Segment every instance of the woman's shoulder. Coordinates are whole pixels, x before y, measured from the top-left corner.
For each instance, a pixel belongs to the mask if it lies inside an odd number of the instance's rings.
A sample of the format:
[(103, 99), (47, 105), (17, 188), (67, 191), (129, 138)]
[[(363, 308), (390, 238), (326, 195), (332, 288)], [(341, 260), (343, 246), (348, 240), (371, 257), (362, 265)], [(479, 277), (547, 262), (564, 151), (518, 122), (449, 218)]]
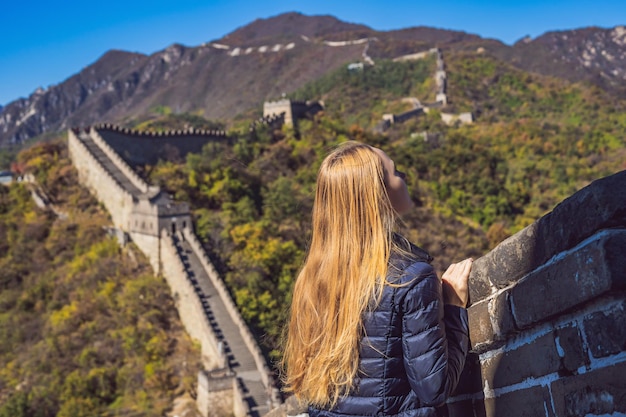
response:
[(391, 273), (389, 279), (391, 283), (396, 284), (408, 289), (418, 285), (426, 279), (436, 278), (437, 276), (433, 266), (429, 263), (422, 260), (415, 260), (412, 262), (407, 262), (403, 264), (401, 268), (397, 269), (395, 273)]

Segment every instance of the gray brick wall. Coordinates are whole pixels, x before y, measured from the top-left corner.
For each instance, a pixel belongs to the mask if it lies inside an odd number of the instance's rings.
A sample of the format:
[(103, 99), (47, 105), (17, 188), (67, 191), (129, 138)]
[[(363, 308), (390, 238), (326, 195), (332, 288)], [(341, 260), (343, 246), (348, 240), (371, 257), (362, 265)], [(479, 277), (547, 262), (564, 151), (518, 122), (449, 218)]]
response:
[(492, 251), (476, 261), (470, 279), (472, 304), (469, 308), (471, 352), (455, 393), (449, 400), (450, 416), (554, 416), (625, 415), (626, 408), (626, 339), (626, 170), (592, 183), (561, 203), (550, 213), (502, 243)]

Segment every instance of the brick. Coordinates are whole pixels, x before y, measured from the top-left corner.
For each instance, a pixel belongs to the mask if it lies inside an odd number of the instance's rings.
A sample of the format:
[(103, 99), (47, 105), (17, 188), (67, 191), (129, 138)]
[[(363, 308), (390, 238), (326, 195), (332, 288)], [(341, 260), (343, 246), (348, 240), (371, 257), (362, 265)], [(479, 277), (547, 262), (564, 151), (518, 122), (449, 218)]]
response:
[(612, 228), (626, 227), (626, 170), (622, 172), (597, 180), (560, 203), (553, 211), (500, 244), (493, 250), (475, 262), (470, 277), (470, 297), (473, 302), (477, 302), (489, 296), (492, 291), (491, 287), (504, 288), (518, 281), (524, 276), (539, 267), (555, 255), (571, 248), (600, 230)]
[[(523, 381), (528, 378), (537, 378), (557, 372), (566, 375), (576, 372), (580, 367), (589, 363), (580, 332), (574, 325), (559, 328), (513, 350), (495, 353), (492, 357), (483, 361), (480, 371), (482, 379), (492, 388), (503, 388)], [(473, 369), (471, 372), (476, 373)]]
[(557, 350), (552, 333), (548, 333), (514, 350), (498, 353), (486, 360), (482, 364), (482, 378), (493, 388), (501, 388), (521, 382), (526, 379), (532, 377), (541, 377), (558, 371), (561, 367), (561, 358)]
[(522, 389), (491, 398), (486, 399), (484, 403), (485, 407), (485, 415), (488, 417), (522, 417), (555, 416), (551, 403), (548, 390), (544, 387), (529, 387), (531, 388)]
[(623, 260), (614, 253), (619, 247), (626, 247), (626, 231), (619, 230), (599, 236), (597, 240), (593, 240), (577, 250), (537, 271), (533, 272), (511, 289), (511, 303), (514, 320), (517, 328), (524, 328), (572, 308), (607, 292), (613, 288), (623, 288), (624, 277)]
[(565, 371), (570, 374), (576, 372), (581, 366), (589, 364), (589, 360), (581, 335), (580, 331), (575, 325), (555, 329), (555, 344), (557, 347), (557, 352), (561, 358), (561, 366), (559, 371)]
[(470, 340), (472, 349), (480, 349), (480, 345), (483, 345), (492, 343), (495, 337), (491, 322), (488, 303), (487, 299), (480, 302), (475, 304), (474, 304), (468, 308), (468, 317)]
[(612, 267), (614, 274), (614, 289), (626, 289), (626, 258), (624, 255), (626, 252), (626, 230), (622, 229), (622, 233), (616, 233), (611, 235), (607, 241), (605, 247), (605, 256), (607, 261)]
[[(477, 259), (473, 263), (469, 279), (469, 301), (473, 304), (478, 302), (488, 297), (492, 292), (492, 286), (489, 278), (491, 273), (493, 261), (491, 260), (493, 251)], [(498, 246), (495, 250), (501, 246)]]
[(510, 305), (508, 291), (503, 291), (495, 297), (489, 300), (483, 300), (473, 305), (468, 308), (468, 314), (470, 330), (470, 338), (472, 349), (479, 351), (484, 350), (495, 342), (505, 340), (506, 337), (516, 332)]
[(509, 336), (517, 331), (512, 313), (510, 302), (510, 291), (504, 291), (499, 294), (490, 302), (491, 318), (495, 336), (495, 340), (498, 341), (504, 340)]
[(498, 288), (503, 288), (518, 280), (529, 271), (531, 271), (541, 264), (536, 262), (535, 258), (528, 255), (533, 253), (536, 238), (537, 222), (529, 226), (502, 242), (492, 251), (474, 262), (470, 276), (470, 296), (474, 303), (490, 295), (492, 284)]
[(556, 414), (560, 417), (575, 417), (589, 415), (613, 415), (619, 413), (626, 413), (626, 368), (626, 362), (616, 364), (582, 374), (560, 379), (551, 383), (551, 391)]
[(608, 311), (592, 313), (588, 318), (584, 319), (583, 324), (589, 349), (595, 358), (601, 358), (621, 352), (626, 351), (626, 300), (622, 300), (620, 304)]
[(626, 227), (626, 170), (616, 174), (597, 180), (557, 205), (551, 213), (541, 218), (536, 249), (538, 253), (544, 253), (550, 256), (571, 248), (600, 230), (612, 228)]

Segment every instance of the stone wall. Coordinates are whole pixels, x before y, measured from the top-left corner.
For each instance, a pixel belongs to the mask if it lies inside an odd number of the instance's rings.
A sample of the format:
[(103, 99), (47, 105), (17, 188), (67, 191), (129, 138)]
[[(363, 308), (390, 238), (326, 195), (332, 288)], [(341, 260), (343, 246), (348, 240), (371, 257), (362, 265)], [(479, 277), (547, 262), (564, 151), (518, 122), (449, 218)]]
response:
[(424, 109), (421, 107), (419, 107), (394, 116), (393, 120), (395, 124), (396, 123), (402, 123), (411, 118), (416, 117), (424, 113)]
[(99, 131), (94, 128), (89, 130), (90, 136), (93, 140), (120, 171), (122, 171), (127, 179), (136, 187), (144, 193), (148, 192), (150, 189), (149, 185), (137, 175), (135, 171), (130, 167), (126, 161), (121, 158), (119, 153), (106, 141), (104, 140)]
[(123, 128), (109, 124), (98, 124), (94, 128), (109, 146), (129, 164), (133, 166), (142, 165), (154, 165), (160, 160), (169, 160), (184, 159), (188, 153), (200, 153), (207, 143), (230, 140), (223, 130), (209, 130), (189, 129), (164, 132), (146, 132)]
[(305, 117), (307, 114), (312, 115), (324, 109), (324, 103), (320, 101), (298, 101), (286, 99), (281, 100), (264, 102), (263, 113), (264, 118), (279, 116), (280, 117), (284, 117), (284, 123), (288, 126), (293, 127), (299, 117), (300, 118)]
[(141, 233), (131, 232), (127, 234), (131, 240), (147, 257), (156, 275), (157, 274), (162, 272), (161, 265), (162, 265), (160, 241), (160, 237)]
[[(157, 187), (152, 187), (145, 183), (105, 140), (95, 127), (82, 132), (75, 128), (69, 132), (69, 151), (73, 162), (78, 169), (80, 181), (89, 188), (105, 206), (111, 215), (117, 235), (122, 234), (121, 242), (125, 243), (127, 235), (149, 259), (154, 271), (163, 275), (170, 286), (181, 321), (192, 338), (201, 344), (203, 366), (207, 369), (208, 381), (199, 376), (198, 404), (204, 416), (213, 415), (215, 411), (211, 407), (227, 407), (228, 413), (243, 417), (249, 412), (249, 398), (260, 401), (260, 407), (264, 404), (262, 396), (243, 391), (238, 375), (232, 375), (225, 379), (219, 376), (212, 380), (214, 371), (232, 373), (224, 348), (224, 341), (220, 341), (212, 322), (215, 318), (206, 309), (206, 297), (188, 262), (189, 253), (178, 244), (187, 240), (226, 307), (227, 312), (252, 356), (251, 361), (258, 371), (258, 378), (250, 368), (245, 369), (246, 378), (258, 383), (259, 378), (269, 393), (273, 390), (269, 403), (280, 404), (279, 392), (274, 388), (272, 376), (254, 337), (241, 317), (224, 284), (207, 257), (192, 229), (192, 222), (187, 204), (175, 202)], [(223, 384), (229, 377), (233, 383)], [(202, 390), (210, 385), (207, 392)]]
[(202, 415), (209, 414), (219, 416), (226, 416), (231, 415), (238, 416), (245, 416), (246, 413), (234, 412), (235, 404), (235, 394), (237, 386), (235, 376), (229, 373), (225, 373), (222, 375), (212, 375), (206, 371), (200, 371), (198, 374), (198, 385), (197, 406)]
[[(418, 103), (415, 109), (409, 111), (398, 115), (388, 114), (383, 115), (383, 121), (377, 124), (373, 131), (381, 133), (390, 128), (393, 123), (401, 123), (411, 118), (416, 117), (424, 113), (429, 113), (431, 109), (445, 107), (448, 103), (447, 90), (446, 84), (447, 76), (445, 71), (445, 67), (441, 50), (437, 48), (433, 48), (428, 51), (402, 56), (394, 59), (394, 62), (399, 62), (418, 59), (421, 59), (431, 54), (436, 55), (436, 70), (434, 75), (436, 87), (435, 103), (420, 103), (417, 99), (411, 98), (407, 100), (414, 100)], [(443, 113), (442, 111), (441, 116), (443, 122), (449, 125), (456, 124), (470, 124), (474, 122), (473, 113), (469, 112), (459, 114)]]
[(122, 229), (127, 225), (129, 221), (130, 211), (133, 204), (133, 198), (98, 162), (80, 140), (78, 140), (74, 131), (70, 130), (68, 133), (68, 148), (70, 157), (78, 172), (79, 179), (96, 197), (105, 207), (111, 216), (113, 225), (117, 228)]
[(470, 279), (472, 304), (469, 310), (472, 351), (456, 392), (449, 402), (452, 416), (548, 416), (625, 415), (626, 409), (626, 306), (626, 170), (594, 182), (561, 203), (550, 213), (502, 243), (487, 255), (475, 261)]

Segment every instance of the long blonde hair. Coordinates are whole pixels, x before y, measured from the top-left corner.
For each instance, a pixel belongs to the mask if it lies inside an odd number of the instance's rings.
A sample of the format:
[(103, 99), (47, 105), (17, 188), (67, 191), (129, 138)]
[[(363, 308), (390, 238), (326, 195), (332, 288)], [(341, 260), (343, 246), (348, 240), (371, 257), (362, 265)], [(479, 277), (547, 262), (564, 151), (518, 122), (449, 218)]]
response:
[(348, 393), (358, 372), (360, 340), (363, 334), (361, 318), (366, 309), (375, 307), (380, 298), (385, 282), (392, 245), (396, 216), (386, 191), (382, 159), (369, 145), (351, 141), (342, 144), (325, 158), (318, 173), (312, 220), (312, 236), (307, 258), (295, 284), (283, 358), (284, 380), (287, 392), (292, 392), (299, 400), (321, 407), (332, 407), (340, 398)]

